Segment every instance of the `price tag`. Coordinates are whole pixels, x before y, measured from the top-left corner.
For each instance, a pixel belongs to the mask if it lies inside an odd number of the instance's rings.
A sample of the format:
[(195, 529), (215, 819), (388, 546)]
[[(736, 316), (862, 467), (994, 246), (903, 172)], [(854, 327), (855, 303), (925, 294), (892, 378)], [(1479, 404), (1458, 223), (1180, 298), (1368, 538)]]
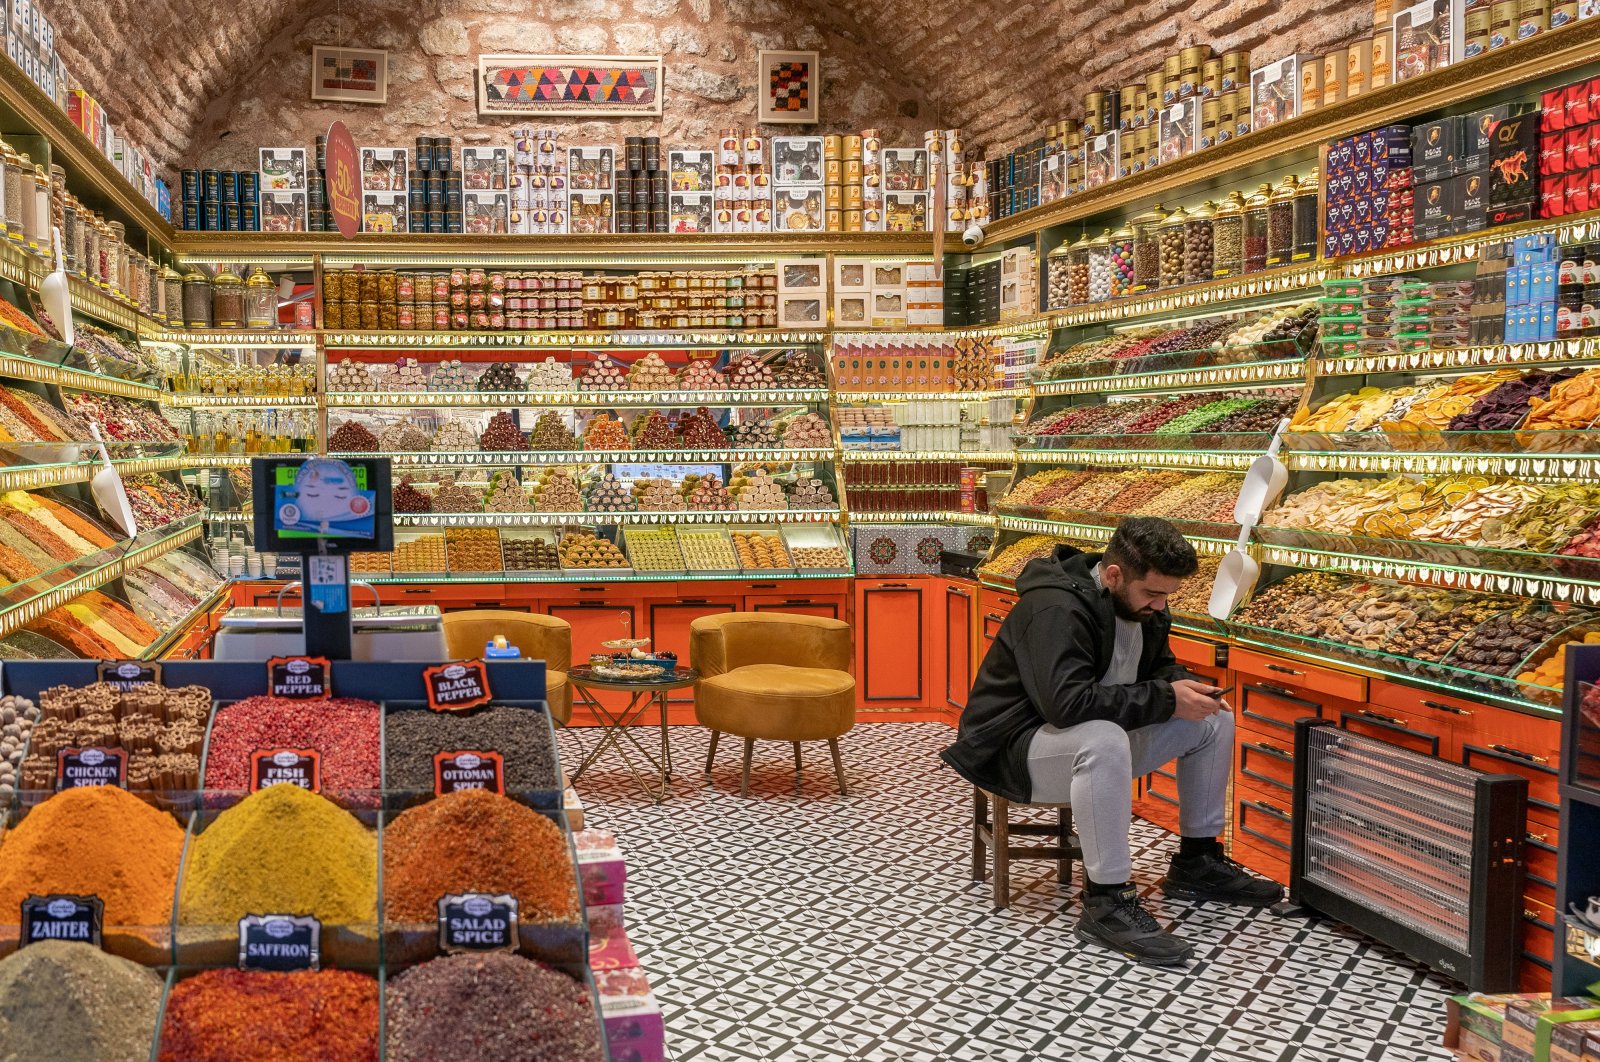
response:
[(441, 796), (466, 789), (483, 789), (499, 794), (504, 794), (503, 755), (492, 751), (463, 750), (459, 751), (442, 751), (435, 754), (435, 796)]
[(277, 972), (320, 969), (320, 923), (314, 916), (266, 915), (247, 915), (239, 920), (239, 965), (241, 969)]
[(58, 750), (57, 790), (110, 785), (126, 789), (127, 754), (125, 750), (99, 747), (71, 747)]
[(488, 703), (492, 698), (485, 664), (481, 659), (433, 666), (423, 670), (423, 674), (429, 707), (437, 711), (460, 711)]
[(251, 753), (250, 791), (254, 792), (274, 785), (293, 784), (314, 792), (320, 792), (320, 754), (314, 749), (265, 749)]
[(101, 946), (103, 918), (103, 902), (97, 895), (51, 894), (45, 896), (31, 895), (21, 903), (21, 921), (20, 946), (47, 940), (74, 941), (88, 943), (97, 948)]
[(445, 895), (439, 901), (439, 947), (446, 954), (467, 951), (515, 951), (518, 945), (518, 901), (509, 894), (466, 893)]
[(101, 661), (97, 668), (98, 680), (119, 690), (128, 690), (145, 685), (162, 685), (162, 665), (158, 662), (148, 661)]
[(323, 657), (293, 656), (272, 658), (267, 661), (270, 694), (277, 697), (306, 700), (329, 699), (332, 694), (329, 678), (330, 666), (328, 659)]

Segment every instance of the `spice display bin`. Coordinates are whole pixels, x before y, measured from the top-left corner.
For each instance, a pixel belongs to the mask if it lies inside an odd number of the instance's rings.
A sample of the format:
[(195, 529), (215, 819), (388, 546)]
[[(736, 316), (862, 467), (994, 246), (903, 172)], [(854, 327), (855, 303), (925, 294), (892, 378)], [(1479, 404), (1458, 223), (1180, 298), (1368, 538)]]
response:
[[(527, 732), (532, 743), (541, 744), (550, 752), (551, 762), (556, 771), (551, 785), (539, 787), (514, 787), (506, 780), (505, 793), (509, 796), (540, 810), (559, 811), (563, 806), (558, 763), (559, 755), (552, 720), (543, 702), (497, 699), (493, 703), (493, 707), (513, 709), (526, 712)], [(389, 722), (392, 718), (403, 713), (433, 711), (422, 701), (387, 701), (382, 704), (384, 743), (383, 770), (384, 781), (383, 804), (387, 812), (398, 812), (434, 798), (432, 787), (425, 790), (400, 788), (390, 770), (391, 752)], [(480, 750), (503, 752), (504, 750), (473, 745)], [(472, 742), (472, 738), (463, 738), (463, 742)]]
[(781, 567), (745, 567), (741, 558), (741, 572), (747, 576), (782, 575), (791, 575), (795, 573), (791, 558), (788, 554), (788, 547), (782, 536), (783, 525), (773, 523), (744, 525), (730, 529), (730, 538), (735, 542), (737, 556), (737, 536), (742, 533), (776, 537), (784, 546), (785, 556), (789, 563)]
[(837, 527), (830, 524), (787, 524), (782, 526), (781, 533), (792, 563), (795, 549), (839, 549), (846, 563), (836, 567), (814, 567), (795, 565), (795, 571), (805, 574), (828, 575), (851, 574), (850, 553)]
[[(725, 573), (731, 576), (737, 575), (739, 571), (737, 558), (729, 531), (726, 527), (709, 526), (691, 528), (675, 528), (679, 540), (679, 547), (685, 558), (686, 570), (691, 573)], [(726, 554), (731, 563), (731, 567), (702, 567), (691, 564), (689, 550), (682, 539), (685, 534), (700, 536), (711, 536), (717, 538), (726, 549)]]

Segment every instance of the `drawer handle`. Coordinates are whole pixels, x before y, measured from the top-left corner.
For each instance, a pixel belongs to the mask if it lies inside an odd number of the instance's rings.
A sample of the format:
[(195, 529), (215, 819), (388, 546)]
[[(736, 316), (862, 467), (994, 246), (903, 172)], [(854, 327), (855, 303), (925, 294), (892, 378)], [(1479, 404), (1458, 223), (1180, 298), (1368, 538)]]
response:
[(1530, 832), (1525, 835), (1527, 839), (1543, 844), (1549, 844), (1549, 837), (1548, 833), (1537, 834)]
[(1456, 706), (1440, 702), (1424, 699), (1419, 702), (1424, 706), (1462, 716), (1471, 716), (1475, 714), (1473, 711)]
[(1274, 685), (1265, 683), (1259, 683), (1255, 685), (1260, 689), (1272, 694), (1290, 698), (1298, 699), (1296, 694), (1292, 691), (1288, 689)]
[(1304, 673), (1295, 669), (1274, 664), (1269, 663), (1265, 665), (1268, 670), (1298, 676), (1302, 676)]
[(1500, 744), (1490, 746), (1494, 751), (1538, 764), (1548, 764), (1548, 758), (1539, 756)]
[(701, 605), (708, 603), (708, 598), (683, 598), (678, 602), (682, 604)]
[(1242, 802), (1245, 806), (1261, 811), (1288, 822), (1292, 818), (1288, 813), (1265, 801), (1246, 800)]
[(877, 589), (905, 589), (909, 588), (909, 584), (901, 583), (884, 583), (878, 585)]
[(1404, 729), (1407, 725), (1405, 720), (1390, 716), (1366, 709), (1360, 709), (1357, 714), (1361, 716)]
[(993, 620), (1000, 623), (1004, 622), (1004, 617), (1000, 615), (992, 613), (985, 614), (985, 619)]
[(1245, 747), (1254, 749), (1272, 756), (1284, 759), (1293, 759), (1292, 754), (1287, 750), (1264, 741), (1245, 742)]

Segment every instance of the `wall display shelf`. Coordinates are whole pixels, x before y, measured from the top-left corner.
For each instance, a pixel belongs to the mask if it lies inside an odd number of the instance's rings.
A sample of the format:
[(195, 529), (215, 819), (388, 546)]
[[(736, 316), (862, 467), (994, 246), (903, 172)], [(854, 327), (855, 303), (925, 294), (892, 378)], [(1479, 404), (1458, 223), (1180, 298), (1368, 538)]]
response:
[(1224, 452), (1170, 448), (1164, 449), (1154, 442), (1148, 449), (1134, 448), (1078, 449), (1042, 449), (1020, 448), (1016, 451), (1017, 464), (1063, 465), (1070, 464), (1111, 468), (1140, 467), (1211, 471), (1245, 471), (1259, 454), (1260, 450)]
[(837, 522), (841, 516), (838, 509), (785, 510), (722, 510), (668, 511), (509, 513), (505, 512), (394, 514), (395, 528), (486, 527), (537, 527), (576, 525), (599, 526), (622, 525), (678, 525), (792, 523), (800, 524)]
[(326, 394), (322, 404), (328, 408), (490, 408), (557, 407), (596, 409), (626, 408), (630, 409), (709, 408), (763, 408), (827, 402), (829, 395), (827, 389), (773, 389), (765, 390), (703, 391), (593, 391), (575, 390), (553, 391), (463, 392), (408, 391), (388, 392), (333, 391)]
[(327, 351), (368, 349), (399, 350), (414, 348), (457, 350), (489, 350), (531, 348), (545, 351), (554, 349), (623, 348), (694, 349), (715, 348), (764, 349), (821, 343), (825, 337), (823, 332), (710, 330), (690, 331), (424, 331), (390, 332), (321, 331), (323, 346)]
[(0, 352), (0, 376), (57, 386), (74, 390), (87, 391), (133, 399), (155, 401), (162, 397), (163, 392), (156, 386), (43, 361), (17, 354)]
[(1292, 446), (1287, 436), (1281, 458), (1290, 471), (1435, 475), (1444, 474), (1467, 474), (1545, 479), (1593, 479), (1600, 474), (1600, 453), (1515, 453), (1507, 454), (1456, 452), (1438, 449), (1376, 452), (1308, 449)]
[(180, 394), (166, 393), (161, 400), (163, 404), (179, 408), (257, 408), (314, 407), (319, 404), (316, 396), (308, 395), (286, 396), (252, 395), (238, 395)]
[(189, 613), (168, 629), (140, 655), (140, 659), (153, 660), (166, 658), (193, 629), (199, 620), (221, 604), (231, 593), (231, 584), (225, 579), (218, 586), (200, 600)]
[(876, 391), (836, 390), (832, 396), (836, 404), (898, 403), (929, 400), (941, 401), (976, 402), (1003, 399), (1025, 400), (1031, 395), (1028, 388), (1010, 388), (995, 390), (954, 391)]
[[(0, 468), (0, 490), (32, 489), (76, 483), (88, 482), (103, 466), (97, 458), (82, 457), (76, 460), (31, 464), (18, 464)], [(180, 470), (190, 465), (189, 458), (175, 454), (176, 447), (154, 447), (174, 452), (169, 455), (112, 458), (112, 465), (124, 476)], [(82, 453), (93, 453), (94, 444), (85, 444), (80, 448)], [(114, 449), (123, 444), (112, 444)]]
[(436, 583), (450, 585), (537, 584), (575, 586), (602, 583), (634, 583), (655, 584), (684, 582), (705, 583), (720, 582), (727, 583), (757, 580), (763, 583), (774, 580), (789, 582), (797, 580), (813, 581), (838, 578), (840, 573), (829, 571), (759, 570), (712, 572), (644, 572), (630, 571), (614, 574), (603, 569), (565, 570), (543, 572), (523, 571), (381, 574), (360, 574), (360, 581), (376, 585), (394, 585), (415, 587), (419, 584)]
[(847, 463), (878, 463), (902, 461), (969, 461), (981, 463), (1012, 463), (1016, 458), (1015, 451), (911, 451), (889, 450), (859, 450), (843, 449), (840, 455), (841, 460)]
[(279, 349), (298, 349), (315, 347), (321, 335), (315, 331), (270, 330), (264, 331), (197, 331), (163, 330), (146, 336), (140, 336), (143, 342), (185, 345), (210, 349), (274, 348)]
[[(1031, 534), (1045, 534), (1097, 543), (1108, 543), (1115, 529), (1117, 514), (1105, 514), (1106, 522), (1080, 522), (1013, 515), (1002, 512), (998, 517), (999, 528)], [(1200, 556), (1222, 556), (1235, 544), (1237, 536), (1230, 538), (1213, 538), (1190, 534), (1188, 538)]]
[(1319, 285), (1334, 272), (1330, 265), (1320, 261), (1252, 273), (1241, 276), (1157, 290), (1051, 312), (1051, 327), (1058, 329), (1127, 321), (1148, 316), (1202, 313), (1225, 304), (1254, 302), (1272, 296), (1282, 296), (1292, 293), (1314, 293)]
[[(583, 466), (616, 463), (645, 464), (692, 464), (757, 462), (769, 464), (788, 464), (831, 461), (835, 454), (831, 448), (799, 449), (660, 450), (538, 451), (389, 452), (384, 455), (390, 457), (396, 468), (419, 469), (483, 466), (502, 467), (516, 465), (572, 465)], [(350, 459), (372, 456), (368, 454), (334, 453), (330, 456)]]
[(70, 299), (75, 310), (132, 333), (157, 333), (164, 327), (161, 322), (141, 312), (135, 304), (112, 292), (77, 275), (68, 274)]
[(994, 526), (997, 517), (992, 513), (932, 511), (853, 512), (848, 514), (850, 524), (935, 524), (944, 523), (965, 526)]
[(1546, 342), (1498, 344), (1487, 346), (1435, 349), (1422, 352), (1343, 356), (1320, 358), (1315, 360), (1315, 376), (1320, 377), (1348, 376), (1381, 373), (1442, 373), (1510, 367), (1548, 367), (1600, 360), (1600, 341), (1594, 337)]
[(1038, 397), (1116, 393), (1158, 392), (1213, 387), (1253, 387), (1299, 383), (1306, 378), (1307, 359), (1299, 357), (1285, 359), (1206, 366), (1157, 372), (1140, 372), (1055, 380), (1035, 384), (1034, 393)]

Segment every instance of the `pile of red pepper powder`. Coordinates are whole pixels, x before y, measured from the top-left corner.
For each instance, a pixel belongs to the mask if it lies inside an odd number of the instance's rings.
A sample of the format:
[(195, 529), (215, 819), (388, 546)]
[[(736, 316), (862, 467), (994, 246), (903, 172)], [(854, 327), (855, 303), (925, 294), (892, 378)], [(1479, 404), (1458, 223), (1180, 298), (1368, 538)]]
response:
[[(213, 722), (203, 784), (209, 789), (246, 789), (249, 784), (251, 754), (259, 749), (310, 748), (320, 753), (323, 793), (333, 795), (354, 791), (375, 791), (381, 788), (381, 747), (379, 706), (374, 702), (350, 697), (308, 702), (259, 694), (220, 708)], [(361, 803), (366, 801), (339, 799), (339, 803)]]
[(376, 979), (351, 971), (331, 970), (276, 973), (215, 969), (178, 981), (168, 998), (160, 1041), (159, 1062), (281, 1062), (286, 1059), (314, 1059), (318, 1062), (377, 1062), (379, 1055), (379, 991)]

